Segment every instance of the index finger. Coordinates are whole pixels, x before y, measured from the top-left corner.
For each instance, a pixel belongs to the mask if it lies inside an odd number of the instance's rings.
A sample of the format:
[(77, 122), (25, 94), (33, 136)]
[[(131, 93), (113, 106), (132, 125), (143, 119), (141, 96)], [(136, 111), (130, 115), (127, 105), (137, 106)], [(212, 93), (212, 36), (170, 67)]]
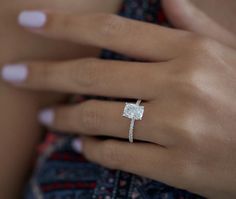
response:
[(187, 32), (167, 28), (152, 24), (124, 18), (116, 15), (108, 14), (89, 14), (83, 15), (36, 11), (24, 11), (19, 16), (19, 23), (23, 26), (37, 33), (39, 33), (49, 37), (72, 41), (107, 49), (130, 56), (134, 58), (145, 59), (145, 60), (156, 61), (173, 59), (175, 57), (181, 52), (186, 41), (186, 36)]

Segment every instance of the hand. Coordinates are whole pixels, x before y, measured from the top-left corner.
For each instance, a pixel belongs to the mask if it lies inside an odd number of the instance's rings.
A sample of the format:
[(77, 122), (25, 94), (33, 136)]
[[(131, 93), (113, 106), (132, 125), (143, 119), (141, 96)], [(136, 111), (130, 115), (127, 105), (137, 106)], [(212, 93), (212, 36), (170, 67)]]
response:
[[(135, 144), (127, 143), (128, 131), (130, 121), (122, 116), (124, 103), (112, 101), (92, 100), (77, 105), (63, 106), (56, 106), (43, 111), (40, 115), (41, 122), (54, 129), (81, 134), (85, 136), (82, 140), (82, 153), (90, 160), (110, 168), (123, 170), (147, 177), (212, 198), (236, 198), (235, 186), (236, 182), (236, 101), (236, 67), (235, 50), (209, 39), (185, 31), (175, 30), (141, 22), (135, 21), (112, 15), (101, 14), (91, 15), (72, 15), (59, 13), (27, 12), (21, 16), (20, 22), (30, 31), (43, 36), (66, 40), (108, 49), (146, 61), (140, 62), (131, 62), (102, 60), (93, 58), (59, 62), (31, 62), (18, 65), (6, 65), (2, 71), (2, 76), (6, 81), (22, 88), (37, 90), (45, 90), (69, 93), (96, 95), (112, 97), (139, 99), (144, 100), (145, 111), (143, 120), (136, 123), (135, 130)], [(114, 138), (106, 140), (101, 140), (92, 136), (110, 136)], [(33, 20), (35, 16), (38, 20), (36, 24)], [(124, 142), (115, 138), (125, 138)]]
[[(18, 199), (25, 187), (25, 181), (29, 176), (30, 169), (32, 165), (32, 157), (35, 157), (36, 147), (41, 139), (43, 132), (37, 121), (37, 114), (40, 107), (47, 106), (58, 102), (65, 99), (64, 95), (58, 95), (54, 93), (40, 92), (31, 92), (26, 90), (18, 89), (11, 87), (0, 80), (0, 163), (0, 198), (7, 199)], [(57, 60), (70, 59), (91, 56), (97, 56), (101, 49), (75, 44), (69, 42), (57, 41), (43, 38), (25, 31), (24, 29), (18, 26), (16, 18), (18, 12), (25, 7), (32, 9), (36, 7), (41, 9), (60, 10), (66, 10), (71, 13), (89, 13), (100, 12), (115, 13), (120, 7), (121, 0), (69, 0), (65, 1), (61, 0), (52, 0), (46, 1), (36, 0), (32, 1), (26, 0), (2, 0), (0, 8), (0, 69), (4, 63), (15, 62), (20, 62), (23, 60)]]
[(236, 28), (235, 21), (236, 13), (235, 15), (236, 1), (234, 0), (227, 0), (223, 1), (207, 0), (202, 1), (196, 0), (162, 0), (163, 6), (168, 18), (175, 27), (193, 32), (210, 37), (228, 45), (232, 47), (236, 48)]

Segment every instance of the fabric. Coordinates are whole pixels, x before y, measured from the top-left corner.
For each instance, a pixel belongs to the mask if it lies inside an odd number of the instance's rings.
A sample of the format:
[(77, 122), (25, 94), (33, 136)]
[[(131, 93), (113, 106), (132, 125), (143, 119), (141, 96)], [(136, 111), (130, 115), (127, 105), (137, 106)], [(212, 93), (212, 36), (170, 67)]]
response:
[[(192, 194), (186, 191), (177, 189), (156, 181), (121, 171), (108, 169), (87, 161), (82, 155), (77, 153), (72, 149), (71, 144), (73, 137), (57, 133), (49, 133), (39, 149), (39, 157), (37, 161), (35, 169), (25, 195), (25, 199), (201, 199), (202, 197)], [(125, 0), (119, 15), (138, 20), (164, 25), (169, 25), (161, 8), (159, 0)], [(104, 49), (101, 55), (103, 59), (129, 60), (131, 59)], [(75, 97), (77, 102), (82, 101), (83, 97)]]

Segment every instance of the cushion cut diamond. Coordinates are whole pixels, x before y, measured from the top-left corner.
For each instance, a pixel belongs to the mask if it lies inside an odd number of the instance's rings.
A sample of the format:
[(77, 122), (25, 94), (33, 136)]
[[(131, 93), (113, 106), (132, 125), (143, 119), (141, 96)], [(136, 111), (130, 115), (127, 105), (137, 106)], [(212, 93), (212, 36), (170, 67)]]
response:
[(142, 120), (142, 119), (144, 112), (144, 106), (141, 106), (136, 104), (130, 103), (126, 103), (126, 107), (125, 105), (123, 116), (129, 118), (129, 119)]

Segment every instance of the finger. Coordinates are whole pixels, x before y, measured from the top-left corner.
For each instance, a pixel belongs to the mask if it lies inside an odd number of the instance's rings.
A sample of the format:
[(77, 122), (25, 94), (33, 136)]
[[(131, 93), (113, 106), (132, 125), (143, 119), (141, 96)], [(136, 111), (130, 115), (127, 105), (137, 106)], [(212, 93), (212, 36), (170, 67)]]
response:
[[(124, 103), (118, 102), (114, 102), (94, 100), (90, 100), (77, 105), (68, 106), (62, 107), (57, 107), (53, 109), (49, 109), (45, 110), (41, 113), (39, 117), (41, 122), (46, 125), (54, 129), (64, 132), (69, 132), (78, 134), (100, 136), (106, 136), (119, 138), (128, 139), (128, 133), (131, 120), (125, 117), (122, 117), (125, 105)], [(136, 121), (135, 124), (134, 135), (134, 139), (144, 141), (157, 143), (164, 146), (167, 142), (167, 139), (171, 139), (170, 138), (167, 132), (157, 132), (152, 129), (153, 125), (150, 124), (151, 121), (149, 120), (151, 111), (152, 108), (146, 103), (141, 106), (145, 106), (144, 115), (142, 121)]]
[[(159, 75), (155, 72), (157, 67), (156, 64), (118, 61), (108, 61), (89, 58), (91, 59), (84, 59), (73, 61), (51, 63), (53, 62), (41, 63), (39, 62), (35, 63), (8, 65), (4, 66), (2, 70), (2, 78), (7, 81), (18, 85), (25, 88), (54, 91), (68, 93), (75, 93), (89, 95), (95, 95), (113, 97), (119, 97), (140, 99), (147, 100), (154, 98), (156, 81), (162, 81), (165, 77), (165, 73), (160, 71)], [(159, 66), (163, 66), (168, 64), (160, 63)]]
[[(146, 177), (160, 181), (168, 184), (175, 185), (179, 184), (179, 175), (183, 174), (176, 172), (178, 167), (177, 161), (178, 157), (172, 157), (172, 154), (165, 148), (161, 147), (157, 145), (146, 143), (137, 143), (131, 144), (127, 142), (114, 140), (100, 140), (95, 138), (89, 137), (82, 137), (82, 145), (80, 148), (87, 159), (91, 161), (111, 169), (115, 169), (124, 171), (132, 173), (137, 175)], [(78, 149), (78, 147), (75, 148)]]
[(178, 28), (179, 28), (197, 33), (205, 36), (210, 37), (228, 45), (234, 47), (236, 46), (235, 40), (235, 36), (230, 32), (199, 9), (195, 6), (188, 0), (163, 0), (162, 3), (167, 15), (169, 20)]
[(167, 60), (172, 59), (178, 55), (184, 48), (184, 43), (186, 43), (186, 39), (185, 37), (187, 33), (179, 30), (174, 30), (151, 24), (128, 19), (119, 16), (108, 14), (76, 15), (59, 13), (36, 11), (24, 11), (19, 16), (19, 23), (30, 30), (43, 35), (47, 36), (95, 46), (112, 50), (129, 56), (147, 60)]

